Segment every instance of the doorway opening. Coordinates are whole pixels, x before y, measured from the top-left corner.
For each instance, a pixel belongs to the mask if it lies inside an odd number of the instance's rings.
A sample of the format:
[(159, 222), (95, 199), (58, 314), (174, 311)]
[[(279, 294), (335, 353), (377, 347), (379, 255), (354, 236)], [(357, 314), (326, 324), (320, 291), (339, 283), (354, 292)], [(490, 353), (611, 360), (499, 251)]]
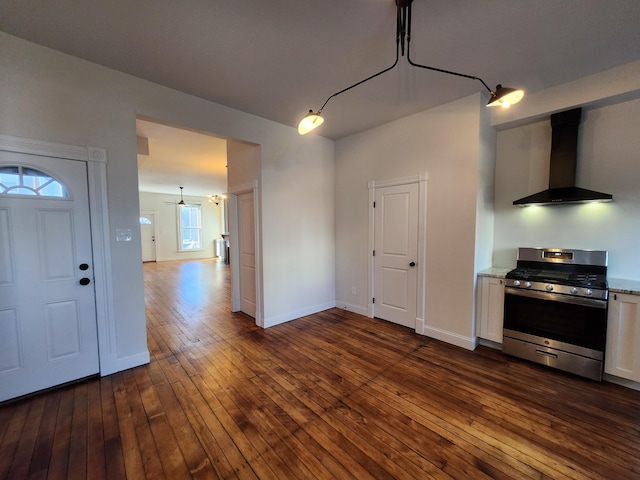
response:
[[(251, 185), (258, 184), (260, 173), (260, 148), (256, 145), (162, 123), (152, 119), (139, 117), (136, 122), (136, 133), (138, 137), (138, 161), (140, 224), (143, 262), (158, 262), (178, 260), (202, 260), (213, 259), (231, 270), (231, 290), (233, 298), (246, 300), (240, 303), (231, 301), (231, 311), (242, 311), (256, 319), (256, 324), (261, 325), (261, 265), (255, 265), (255, 260), (260, 261), (260, 254), (251, 259), (245, 254), (259, 250), (259, 208), (247, 208), (246, 202), (237, 203), (237, 197), (249, 178)], [(247, 219), (247, 212), (258, 212), (249, 218), (251, 229), (246, 224), (240, 229), (233, 224)], [(233, 163), (235, 174), (229, 182), (229, 163)], [(254, 261), (253, 268), (247, 268), (249, 259)], [(243, 207), (242, 216), (236, 210), (239, 205)], [(252, 202), (259, 203), (258, 195)], [(189, 237), (185, 243), (185, 231)], [(241, 248), (243, 255), (237, 255)]]
[[(213, 136), (159, 123), (152, 120), (139, 118), (136, 122), (136, 133), (138, 137), (138, 181), (143, 261), (160, 261), (217, 258), (216, 242), (228, 233), (225, 217), (225, 201), (222, 197), (227, 192), (227, 140)], [(189, 211), (178, 204), (183, 199)], [(188, 238), (185, 238), (185, 221), (188, 228)]]

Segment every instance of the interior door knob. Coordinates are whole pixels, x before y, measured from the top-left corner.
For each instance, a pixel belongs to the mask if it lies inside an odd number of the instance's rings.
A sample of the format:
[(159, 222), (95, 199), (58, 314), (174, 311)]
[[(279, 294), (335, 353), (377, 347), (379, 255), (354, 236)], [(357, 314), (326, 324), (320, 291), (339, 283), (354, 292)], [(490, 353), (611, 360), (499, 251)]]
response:
[(89, 284), (91, 280), (89, 278), (85, 277), (79, 280), (80, 285), (81, 285), (85, 286)]
[(85, 263), (83, 263), (79, 265), (79, 269), (82, 271), (84, 271), (88, 269), (89, 267), (89, 265)]
[(412, 267), (416, 266), (415, 265), (415, 262), (411, 261), (413, 262), (410, 262), (409, 266)]

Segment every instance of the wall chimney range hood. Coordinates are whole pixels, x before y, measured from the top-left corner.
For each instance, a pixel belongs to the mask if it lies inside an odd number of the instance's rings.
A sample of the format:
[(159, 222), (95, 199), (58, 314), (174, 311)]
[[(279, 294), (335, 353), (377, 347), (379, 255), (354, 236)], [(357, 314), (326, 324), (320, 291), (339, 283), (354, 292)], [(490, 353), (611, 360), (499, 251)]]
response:
[(575, 185), (576, 179), (578, 133), (581, 116), (581, 107), (551, 115), (552, 139), (550, 161), (549, 189), (514, 201), (513, 205), (521, 206), (597, 202), (612, 201), (612, 195), (581, 188)]

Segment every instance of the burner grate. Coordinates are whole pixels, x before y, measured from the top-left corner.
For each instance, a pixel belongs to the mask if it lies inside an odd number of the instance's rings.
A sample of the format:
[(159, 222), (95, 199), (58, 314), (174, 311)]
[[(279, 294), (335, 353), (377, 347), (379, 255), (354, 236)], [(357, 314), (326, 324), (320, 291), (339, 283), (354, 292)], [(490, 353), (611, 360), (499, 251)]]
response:
[(580, 284), (590, 285), (598, 281), (600, 281), (599, 276), (596, 274), (575, 274), (574, 278), (572, 279), (574, 280)]

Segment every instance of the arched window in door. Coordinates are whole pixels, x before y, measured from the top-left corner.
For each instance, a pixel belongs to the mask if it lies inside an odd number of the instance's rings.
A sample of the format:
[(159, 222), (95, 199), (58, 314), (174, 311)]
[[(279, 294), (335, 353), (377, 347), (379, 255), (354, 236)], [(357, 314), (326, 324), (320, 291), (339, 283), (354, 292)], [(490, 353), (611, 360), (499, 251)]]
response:
[(70, 198), (69, 192), (62, 182), (48, 174), (39, 170), (30, 167), (18, 165), (11, 165), (7, 166), (0, 166), (0, 194), (7, 195), (13, 195), (36, 196), (59, 198)]

